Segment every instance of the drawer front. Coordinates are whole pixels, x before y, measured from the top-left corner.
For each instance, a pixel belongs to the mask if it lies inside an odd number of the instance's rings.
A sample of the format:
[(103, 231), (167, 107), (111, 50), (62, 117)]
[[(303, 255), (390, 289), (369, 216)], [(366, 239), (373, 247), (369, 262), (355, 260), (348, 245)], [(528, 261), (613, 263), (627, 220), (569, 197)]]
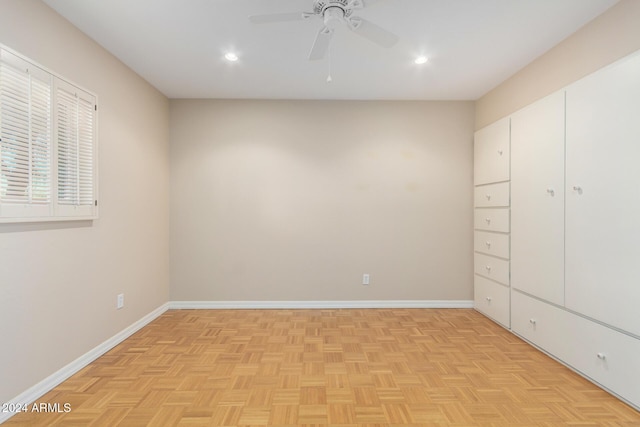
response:
[(509, 285), (509, 261), (478, 253), (474, 253), (474, 270), (476, 274), (493, 280), (501, 283), (505, 285)]
[(474, 190), (474, 203), (476, 207), (505, 207), (510, 205), (510, 186), (509, 182), (504, 182), (502, 183), (478, 186)]
[(509, 222), (509, 208), (476, 208), (474, 214), (474, 228), (478, 230), (502, 232), (509, 232), (510, 227)]
[(567, 331), (565, 318), (567, 313), (553, 306), (535, 299), (514, 290), (511, 295), (511, 302), (512, 306), (511, 315), (511, 327), (514, 332), (558, 358), (565, 361), (567, 357)]
[(481, 276), (475, 275), (474, 280), (474, 308), (506, 327), (510, 328), (509, 290), (509, 288), (491, 281)]
[(551, 305), (514, 291), (511, 296), (512, 300), (511, 325), (513, 331), (556, 357), (594, 381), (637, 406), (640, 406), (640, 346), (639, 340)]
[(510, 236), (507, 234), (503, 234), (481, 231), (474, 231), (474, 251), (508, 259), (510, 256)]
[(567, 327), (569, 335), (566, 339), (573, 339), (572, 345), (568, 346), (566, 363), (601, 385), (640, 407), (640, 340), (624, 334), (579, 316), (568, 313)]

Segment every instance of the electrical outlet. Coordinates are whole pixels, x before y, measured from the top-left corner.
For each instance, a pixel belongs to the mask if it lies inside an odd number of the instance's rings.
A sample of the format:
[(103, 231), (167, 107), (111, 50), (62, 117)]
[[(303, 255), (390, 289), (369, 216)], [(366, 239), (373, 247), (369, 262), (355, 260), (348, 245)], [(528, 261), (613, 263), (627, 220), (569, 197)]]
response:
[(117, 309), (122, 309), (124, 306), (124, 294), (118, 294), (117, 297)]
[(366, 273), (364, 273), (362, 279), (362, 284), (365, 285), (369, 285), (370, 281), (370, 275)]

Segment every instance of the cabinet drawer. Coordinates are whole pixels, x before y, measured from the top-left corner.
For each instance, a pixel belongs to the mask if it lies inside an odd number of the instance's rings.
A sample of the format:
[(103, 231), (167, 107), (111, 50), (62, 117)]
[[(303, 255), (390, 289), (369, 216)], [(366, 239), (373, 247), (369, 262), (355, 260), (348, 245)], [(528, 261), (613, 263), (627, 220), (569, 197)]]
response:
[(475, 309), (481, 312), (504, 326), (508, 328), (510, 325), (509, 292), (509, 288), (491, 281), (481, 276), (475, 275), (474, 280), (474, 305)]
[(474, 201), (475, 207), (504, 207), (509, 206), (510, 200), (510, 186), (509, 182), (502, 182), (502, 183), (478, 186), (475, 187), (474, 192)]
[(511, 323), (512, 331), (558, 358), (564, 361), (567, 359), (567, 344), (566, 312), (551, 305), (530, 297), (514, 290), (511, 296), (511, 311)]
[(512, 295), (512, 330), (556, 357), (579, 372), (637, 406), (640, 406), (640, 351), (640, 340), (624, 334), (582, 317), (514, 291)]
[(596, 382), (640, 407), (640, 340), (634, 338), (579, 316), (568, 313), (568, 333), (576, 342), (567, 349), (567, 363)]
[(479, 230), (503, 232), (509, 232), (510, 227), (509, 222), (509, 208), (476, 208), (474, 214), (474, 228)]
[(474, 253), (474, 269), (475, 273), (501, 283), (505, 285), (509, 285), (509, 261), (478, 253)]
[(474, 138), (474, 179), (475, 185), (484, 184), (509, 180), (510, 172), (510, 118), (504, 118), (476, 132)]
[(509, 240), (510, 236), (506, 234), (502, 234), (482, 231), (474, 231), (474, 251), (508, 259), (510, 254), (509, 250), (510, 242)]

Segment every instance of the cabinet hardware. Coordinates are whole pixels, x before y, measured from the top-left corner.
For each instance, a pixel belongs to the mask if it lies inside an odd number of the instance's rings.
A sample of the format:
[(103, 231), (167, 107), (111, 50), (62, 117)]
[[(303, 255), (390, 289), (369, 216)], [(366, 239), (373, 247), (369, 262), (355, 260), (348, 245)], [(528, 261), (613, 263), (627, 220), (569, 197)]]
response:
[(499, 150), (497, 151), (500, 156), (504, 155), (503, 154), (503, 150)]
[(488, 248), (492, 247), (491, 246), (491, 242), (490, 241), (486, 241), (485, 243), (487, 247)]
[(486, 197), (488, 201), (491, 199), (491, 195), (489, 194), (487, 194)]
[(486, 218), (485, 221), (488, 223), (486, 224), (490, 224), (491, 220), (490, 218)]
[(555, 191), (552, 189), (550, 188), (545, 191), (550, 195), (553, 196), (555, 195)]
[(582, 194), (583, 191), (581, 187), (579, 186), (573, 186), (573, 190), (579, 194)]
[(490, 297), (486, 297), (487, 302), (491, 302), (492, 298)]
[(529, 322), (533, 325), (535, 325), (537, 321), (535, 320), (537, 319), (530, 319)]
[(488, 265), (486, 266), (485, 267), (488, 272), (492, 271), (491, 270), (491, 266), (489, 265)]
[(606, 359), (606, 355), (602, 353), (597, 353), (597, 358), (601, 360), (605, 360)]

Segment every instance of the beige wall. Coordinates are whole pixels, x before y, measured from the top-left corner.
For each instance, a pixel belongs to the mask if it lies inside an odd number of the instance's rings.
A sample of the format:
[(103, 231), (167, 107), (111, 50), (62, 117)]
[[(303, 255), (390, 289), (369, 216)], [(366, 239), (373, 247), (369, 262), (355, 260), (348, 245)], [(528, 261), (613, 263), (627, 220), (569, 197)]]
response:
[(620, 2), (585, 26), (478, 100), (476, 106), (476, 129), (481, 128), (597, 70), (628, 54), (640, 49), (640, 0), (621, 0)]
[[(93, 221), (22, 225), (0, 224), (0, 323), (2, 330), (0, 341), (0, 402), (6, 402), (141, 318), (167, 301), (169, 276), (168, 265), (168, 177), (168, 100), (125, 66), (42, 3), (35, 0), (0, 0), (0, 43), (14, 49), (97, 94), (99, 105), (99, 151), (100, 219)], [(125, 293), (125, 309), (115, 310), (116, 294)]]
[[(472, 143), (474, 111), (473, 102), (372, 102), (171, 100), (171, 300), (237, 300), (468, 300), (472, 298)], [(371, 285), (361, 285), (362, 273), (371, 273)]]

